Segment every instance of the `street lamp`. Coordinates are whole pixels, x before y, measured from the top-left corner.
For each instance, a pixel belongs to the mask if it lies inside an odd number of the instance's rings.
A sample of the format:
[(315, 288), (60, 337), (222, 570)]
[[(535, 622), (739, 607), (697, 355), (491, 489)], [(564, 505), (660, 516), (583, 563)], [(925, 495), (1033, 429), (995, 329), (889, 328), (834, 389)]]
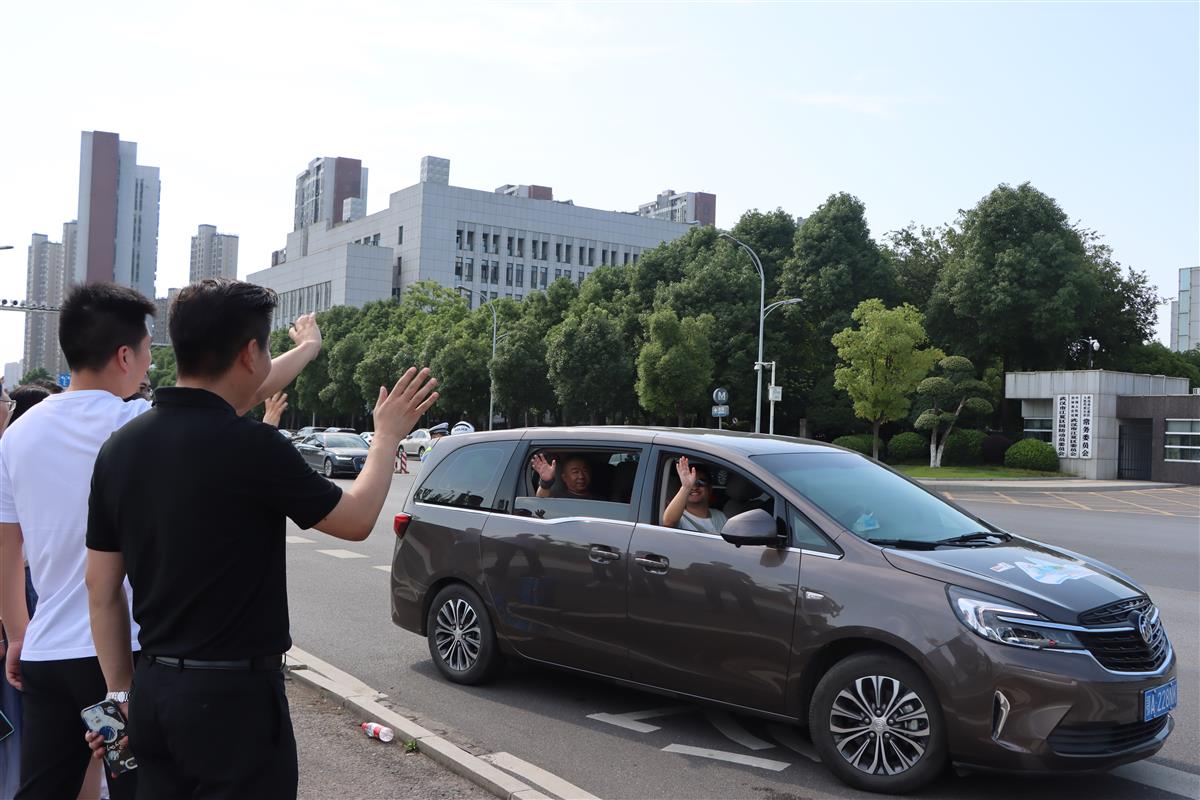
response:
[(755, 419), (755, 433), (761, 432), (761, 400), (763, 357), (763, 334), (765, 294), (765, 274), (758, 256), (751, 247), (728, 233), (722, 232), (718, 237), (729, 240), (749, 254), (760, 277), (760, 299), (758, 324), (758, 350), (757, 359), (754, 366), (757, 376)]
[(1088, 370), (1092, 369), (1092, 365), (1093, 353), (1099, 351), (1100, 347), (1100, 341), (1091, 337), (1087, 337), (1074, 340), (1071, 343), (1072, 346), (1079, 344), (1086, 344), (1088, 356)]
[[(769, 362), (771, 369), (771, 377), (769, 385), (769, 406), (770, 410), (769, 417), (768, 433), (773, 435), (774, 431), (774, 408), (777, 398), (775, 380), (775, 375), (776, 361)], [(802, 302), (802, 298), (790, 298), (784, 300), (776, 301), (766, 307), (762, 315), (764, 322), (766, 317), (774, 310), (784, 306), (796, 304)], [(766, 363), (762, 363), (760, 367), (765, 368)]]
[(455, 287), (460, 290), (464, 290), (480, 296), (491, 312), (493, 317), (493, 324), (491, 354), (491, 360), (489, 364), (489, 397), (488, 428), (489, 432), (493, 429), (494, 407), (494, 382), (490, 370), (495, 358), (497, 341), (497, 331), (498, 317), (491, 299), (486, 293), (458, 283)]

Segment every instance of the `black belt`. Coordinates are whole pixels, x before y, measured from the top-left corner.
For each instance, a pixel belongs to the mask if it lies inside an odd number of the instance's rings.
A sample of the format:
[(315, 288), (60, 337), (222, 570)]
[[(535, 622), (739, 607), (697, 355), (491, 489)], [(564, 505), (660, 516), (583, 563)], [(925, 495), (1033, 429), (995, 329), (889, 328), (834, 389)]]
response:
[(180, 669), (225, 670), (268, 671), (281, 669), (283, 662), (283, 655), (262, 656), (250, 659), (238, 660), (205, 660), (149, 655), (143, 657), (150, 663)]

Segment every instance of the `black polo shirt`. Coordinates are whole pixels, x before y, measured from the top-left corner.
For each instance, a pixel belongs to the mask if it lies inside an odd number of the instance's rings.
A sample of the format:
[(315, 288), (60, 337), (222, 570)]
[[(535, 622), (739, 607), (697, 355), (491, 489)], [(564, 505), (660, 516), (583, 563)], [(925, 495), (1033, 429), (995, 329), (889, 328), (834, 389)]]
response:
[(114, 433), (98, 453), (92, 480), (86, 543), (89, 549), (122, 553), (133, 592), (133, 615), (140, 628), (139, 641), (146, 654), (213, 660), (242, 659), (285, 652), (291, 647), (285, 572), (285, 516), (307, 529), (329, 514), (341, 498), (341, 489), (315, 473), (278, 429), (241, 416), (219, 396), (201, 389), (166, 388), (156, 391), (156, 406)]

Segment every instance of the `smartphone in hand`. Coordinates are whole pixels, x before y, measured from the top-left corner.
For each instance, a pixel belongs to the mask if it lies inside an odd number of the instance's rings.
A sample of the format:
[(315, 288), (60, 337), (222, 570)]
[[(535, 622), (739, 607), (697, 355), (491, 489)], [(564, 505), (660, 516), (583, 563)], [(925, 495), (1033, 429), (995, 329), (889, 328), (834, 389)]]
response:
[(137, 767), (136, 758), (126, 744), (121, 743), (121, 739), (126, 735), (127, 723), (116, 702), (109, 700), (104, 700), (81, 711), (81, 716), (88, 729), (103, 736), (105, 747), (104, 763), (112, 776), (116, 777)]

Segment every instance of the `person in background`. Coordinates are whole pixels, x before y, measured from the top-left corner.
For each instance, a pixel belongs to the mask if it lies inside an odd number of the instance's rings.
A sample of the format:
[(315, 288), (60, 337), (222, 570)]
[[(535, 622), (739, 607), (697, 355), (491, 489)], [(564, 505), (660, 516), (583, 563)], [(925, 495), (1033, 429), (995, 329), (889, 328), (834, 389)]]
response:
[(7, 423), (11, 426), (32, 407), (41, 402), (54, 393), (43, 385), (37, 382), (18, 386), (10, 396), (14, 403), (10, 419)]
[(154, 392), (148, 374), (139, 384), (137, 391), (125, 399), (126, 402), (132, 401), (139, 398), (152, 403), (154, 398)]
[(266, 424), (278, 428), (283, 414), (288, 407), (287, 399), (288, 395), (283, 392), (279, 392), (266, 399), (264, 413), (262, 421)]
[(679, 490), (664, 510), (662, 516), (662, 526), (699, 532), (720, 533), (727, 520), (722, 511), (710, 508), (710, 474), (708, 468), (702, 464), (691, 468), (686, 456), (681, 456), (675, 466), (681, 485)]

